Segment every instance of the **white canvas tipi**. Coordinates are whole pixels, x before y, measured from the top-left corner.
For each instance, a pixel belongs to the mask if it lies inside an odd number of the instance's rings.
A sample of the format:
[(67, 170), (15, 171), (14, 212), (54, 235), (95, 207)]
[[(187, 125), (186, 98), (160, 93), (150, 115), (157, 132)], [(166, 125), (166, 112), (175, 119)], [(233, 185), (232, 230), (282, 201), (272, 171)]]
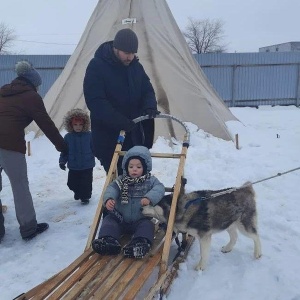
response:
[[(48, 112), (58, 128), (62, 129), (62, 120), (67, 111), (73, 108), (79, 108), (86, 109), (83, 93), (83, 80), (87, 66), (100, 44), (113, 39), (117, 31), (123, 28), (130, 28), (137, 34), (139, 41), (138, 56), (148, 75), (154, 87), (159, 106), (159, 110), (163, 113), (170, 114), (185, 122), (190, 122), (195, 124), (201, 129), (217, 137), (227, 140), (232, 139), (224, 122), (236, 119), (217, 94), (193, 57), (181, 32), (177, 25), (165, 0), (99, 0), (97, 5), (75, 50), (63, 71), (46, 95), (44, 101)], [(156, 119), (156, 136), (166, 136), (177, 134), (173, 121), (164, 119)]]

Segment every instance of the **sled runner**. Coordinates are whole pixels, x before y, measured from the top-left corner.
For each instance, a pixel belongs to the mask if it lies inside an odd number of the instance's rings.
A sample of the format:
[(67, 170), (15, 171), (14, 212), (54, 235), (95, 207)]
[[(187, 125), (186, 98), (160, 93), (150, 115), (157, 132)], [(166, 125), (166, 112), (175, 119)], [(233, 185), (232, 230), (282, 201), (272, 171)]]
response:
[[(103, 210), (103, 197), (105, 189), (117, 177), (117, 163), (119, 156), (123, 156), (125, 152), (121, 150), (125, 136), (125, 132), (121, 131), (103, 189), (84, 252), (72, 263), (67, 267), (46, 281), (35, 287), (29, 291), (16, 297), (17, 300), (41, 299), (48, 299), (52, 300), (63, 299), (126, 299), (130, 300), (135, 299), (151, 299), (159, 293), (165, 294), (176, 275), (180, 263), (184, 260), (193, 241), (192, 237), (187, 237), (187, 243), (184, 249), (179, 248), (178, 254), (174, 257), (174, 255), (170, 255), (170, 250), (173, 237), (173, 228), (175, 217), (177, 198), (183, 183), (183, 173), (187, 150), (189, 143), (189, 131), (185, 124), (173, 116), (164, 114), (160, 114), (155, 118), (166, 118), (169, 122), (173, 120), (182, 125), (185, 131), (181, 152), (180, 154), (168, 153), (151, 153), (151, 157), (179, 159), (178, 168), (174, 186), (166, 188), (166, 192), (173, 192), (171, 211), (166, 230), (157, 224), (156, 225), (155, 239), (150, 252), (143, 259), (138, 259), (124, 258), (122, 253), (116, 256), (101, 256), (93, 251), (91, 244), (97, 234)], [(143, 116), (134, 120), (136, 123), (148, 119), (148, 116)], [(123, 241), (121, 241), (122, 246), (128, 241), (128, 237), (125, 236)]]

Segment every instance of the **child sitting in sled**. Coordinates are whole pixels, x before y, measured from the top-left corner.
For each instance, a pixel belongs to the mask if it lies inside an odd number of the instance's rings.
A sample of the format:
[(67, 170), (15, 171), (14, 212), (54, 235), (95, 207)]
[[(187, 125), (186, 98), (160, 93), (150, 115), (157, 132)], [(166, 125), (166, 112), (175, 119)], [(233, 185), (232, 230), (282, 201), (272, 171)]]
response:
[(141, 207), (148, 205), (155, 205), (161, 200), (165, 193), (165, 187), (156, 177), (151, 175), (152, 165), (151, 155), (148, 149), (143, 146), (133, 146), (124, 156), (122, 163), (123, 175), (121, 175), (108, 186), (104, 194), (103, 204), (107, 209), (109, 213), (104, 218), (99, 232), (98, 239), (93, 240), (92, 245), (94, 251), (102, 255), (118, 255), (121, 251), (121, 246), (119, 241), (122, 234), (132, 234), (131, 240), (123, 249), (123, 253), (125, 257), (134, 258), (143, 258), (149, 251), (154, 239), (154, 223), (148, 218), (141, 213)]

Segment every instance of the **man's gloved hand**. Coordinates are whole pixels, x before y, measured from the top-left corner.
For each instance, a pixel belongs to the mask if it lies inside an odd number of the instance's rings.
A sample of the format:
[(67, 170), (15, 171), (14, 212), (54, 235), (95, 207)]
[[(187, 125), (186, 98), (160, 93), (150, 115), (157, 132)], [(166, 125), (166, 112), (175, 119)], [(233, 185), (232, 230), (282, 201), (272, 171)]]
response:
[(130, 132), (136, 125), (136, 123), (134, 121), (130, 120), (128, 120), (127, 125), (126, 123), (123, 127), (125, 128), (123, 128), (126, 132)]
[(59, 163), (59, 167), (63, 170), (65, 171), (66, 169), (66, 167), (64, 163)]
[(162, 113), (156, 109), (152, 108), (149, 108), (145, 110), (143, 114), (144, 115), (148, 115), (149, 117), (149, 119), (153, 119), (154, 118), (159, 114)]

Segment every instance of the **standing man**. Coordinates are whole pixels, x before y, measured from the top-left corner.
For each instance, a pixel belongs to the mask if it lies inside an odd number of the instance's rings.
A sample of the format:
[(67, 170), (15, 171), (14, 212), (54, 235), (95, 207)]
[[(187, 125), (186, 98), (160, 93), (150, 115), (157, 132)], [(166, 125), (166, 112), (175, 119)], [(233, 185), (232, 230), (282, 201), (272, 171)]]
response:
[(13, 193), (17, 219), (19, 223), (21, 236), (25, 240), (29, 240), (33, 238), (38, 234), (43, 232), (50, 226), (46, 223), (37, 223), (36, 216), (31, 194), (29, 188), (29, 184), (27, 174), (27, 166), (25, 157), (26, 149), (26, 145), (24, 129), (34, 120), (48, 138), (55, 146), (58, 151), (63, 152), (67, 151), (67, 147), (62, 137), (47, 113), (41, 97), (36, 91), (42, 82), (40, 75), (28, 61), (21, 61), (16, 64), (16, 72), (18, 77), (9, 84), (4, 85), (0, 90), (0, 164), (9, 178)]
[[(113, 41), (103, 43), (97, 50), (93, 58), (90, 62), (87, 68), (84, 80), (84, 94), (86, 103), (91, 115), (91, 129), (95, 155), (100, 161), (106, 172), (108, 172), (120, 130), (126, 130), (126, 137), (122, 149), (126, 151), (136, 145), (143, 145), (150, 149), (153, 145), (154, 131), (154, 122), (153, 118), (158, 114), (155, 93), (149, 78), (145, 72), (136, 55), (138, 48), (138, 39), (135, 33), (130, 29), (126, 28), (118, 31)], [(142, 115), (148, 115), (152, 120), (146, 120), (135, 124), (132, 120)], [(118, 161), (118, 172), (122, 175), (121, 160)]]

